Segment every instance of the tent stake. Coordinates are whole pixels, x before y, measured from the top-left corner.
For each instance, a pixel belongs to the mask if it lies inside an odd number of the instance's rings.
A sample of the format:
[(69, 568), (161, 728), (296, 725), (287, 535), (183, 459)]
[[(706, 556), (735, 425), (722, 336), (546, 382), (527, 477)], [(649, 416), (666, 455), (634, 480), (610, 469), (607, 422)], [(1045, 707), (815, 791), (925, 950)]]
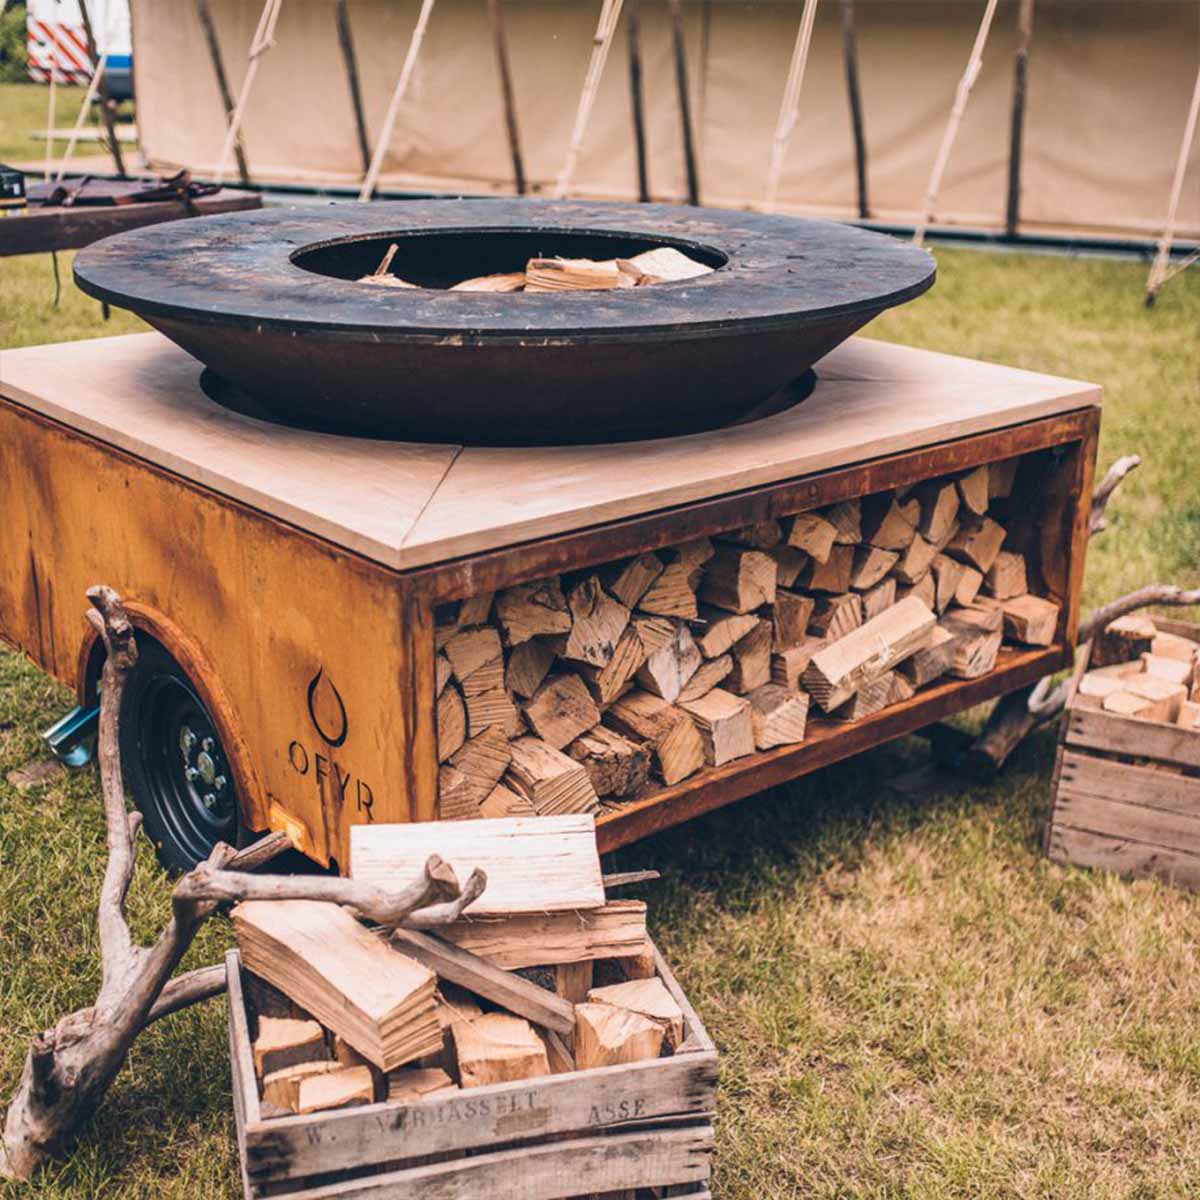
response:
[[(126, 174), (123, 159), (117, 139), (113, 113), (115, 104), (109, 93), (106, 79), (101, 74), (98, 85), (102, 118), (108, 138), (110, 152), (119, 177), (125, 178)], [(83, 25), (89, 58), (93, 64), (98, 64), (99, 53), (94, 31), (86, 0), (80, 0), (79, 8)]]
[[(226, 72), (208, 0), (196, 0), (196, 9), (205, 37), (217, 85), (224, 111), (226, 126), (232, 119), (235, 107)], [(233, 147), (240, 179), (243, 184), (250, 183), (250, 177), (240, 132)]]
[(423, 0), (405, 59), (385, 116), (384, 123), (359, 195), (359, 201), (369, 201), (376, 189), (385, 153), (390, 143), (396, 120), (418, 58), (435, 0)]
[(1019, 224), (1020, 190), (1028, 59), (1033, 27), (1034, 0), (1021, 0), (1018, 16), (1018, 45), (1015, 57), (1010, 142), (1006, 220), (1006, 236), (1012, 238), (1016, 236)]
[(867, 155), (858, 71), (857, 39), (854, 0), (841, 0), (844, 68), (854, 141), (857, 182), (858, 214), (861, 220), (870, 217), (867, 175)]
[(369, 168), (371, 156), (357, 61), (349, 15), (347, 0), (336, 0), (335, 17), (339, 43), (344, 63), (355, 120), (357, 137), (364, 172)]
[(678, 103), (680, 117), (689, 205), (699, 204), (699, 188), (690, 108), (685, 33), (681, 0), (669, 0), (671, 14)]
[(786, 152), (799, 115), (799, 99), (807, 62), (818, 0), (805, 0), (774, 135), (764, 208), (768, 212), (774, 212)]
[(621, 13), (622, 0), (603, 0), (588, 68), (582, 89), (566, 158), (555, 187), (554, 198), (565, 198), (573, 180), (603, 71)]
[(997, 5), (997, 0), (988, 0), (975, 40), (967, 66), (959, 82), (954, 103), (930, 177), (921, 214), (914, 230), (913, 243), (918, 246), (922, 245), (936, 202), (944, 172), (972, 89), (982, 66), (982, 57)]
[(1148, 278), (1145, 294), (1146, 307), (1152, 306), (1159, 290), (1166, 282), (1196, 260), (1198, 255), (1194, 253), (1188, 256), (1173, 270), (1169, 269), (1170, 251), (1177, 219), (1178, 209), (1187, 168), (1191, 145), (1195, 135), (1200, 109), (1200, 71), (1198, 71), (1175, 169), (1166, 222)]
[(649, 193), (644, 116), (643, 79), (640, 40), (640, 0), (629, 0), (627, 11), (627, 22), (630, 90), (635, 142), (639, 202), (649, 202)]
[(487, 0), (487, 9), (492, 31), (497, 68), (500, 80), (506, 127), (513, 168), (516, 193), (523, 196), (528, 191), (524, 169), (511, 73), (502, 0)]

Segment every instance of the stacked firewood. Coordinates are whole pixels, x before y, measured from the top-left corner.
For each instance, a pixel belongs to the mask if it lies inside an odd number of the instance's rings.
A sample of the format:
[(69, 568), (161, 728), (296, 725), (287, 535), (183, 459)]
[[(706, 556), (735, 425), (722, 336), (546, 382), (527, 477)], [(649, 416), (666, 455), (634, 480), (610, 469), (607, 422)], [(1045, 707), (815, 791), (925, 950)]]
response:
[(1020, 549), (1031, 530), (1003, 524), (1018, 463), (1015, 459), (912, 487), (692, 541), (590, 570), (522, 585), (439, 609), (436, 640), (440, 812), (443, 819), (503, 814), (590, 811), (681, 782), (703, 769), (804, 740), (811, 705), (831, 721), (859, 721), (946, 676), (971, 680), (992, 671), (1003, 640), (1032, 647), (1050, 645), (1060, 623), (1058, 604), (1030, 593), (1033, 573)]

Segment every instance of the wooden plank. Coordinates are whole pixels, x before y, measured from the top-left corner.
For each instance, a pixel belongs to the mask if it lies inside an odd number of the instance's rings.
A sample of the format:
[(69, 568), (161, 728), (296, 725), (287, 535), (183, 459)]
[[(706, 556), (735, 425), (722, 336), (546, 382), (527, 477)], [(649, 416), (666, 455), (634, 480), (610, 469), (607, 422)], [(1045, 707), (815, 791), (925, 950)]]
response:
[(350, 877), (383, 886), (398, 886), (418, 875), (430, 855), (438, 854), (455, 870), (461, 884), (477, 866), (487, 872), (487, 888), (468, 910), (474, 916), (595, 909), (606, 903), (596, 848), (594, 818), (588, 814), (568, 814), (556, 816), (386, 825), (358, 825), (351, 829)]
[(656, 945), (651, 943), (656, 972), (683, 1013), (685, 1042), (695, 1046), (700, 1052), (716, 1055), (716, 1047), (706, 1028), (677, 981), (670, 967)]
[(1174, 726), (1127, 718), (1099, 710), (1073, 706), (1068, 713), (1065, 742), (1068, 746), (1142, 757), (1185, 768), (1200, 769), (1200, 734)]
[(1155, 876), (1169, 883), (1194, 888), (1200, 886), (1200, 857), (1179, 848), (1162, 846), (1097, 832), (1056, 825), (1050, 830), (1048, 854), (1053, 861), (1065, 864), (1103, 869), (1124, 876)]
[[(1059, 795), (1084, 796), (1183, 816), (1193, 821), (1200, 820), (1200, 779), (1186, 777), (1172, 772), (1131, 765), (1070, 750), (1064, 753), (1059, 784)], [(1191, 826), (1181, 825), (1184, 830)]]
[(249, 1030), (245, 997), (242, 982), (240, 954), (235, 948), (225, 954), (228, 1021), (235, 1098), (240, 1104), (245, 1125), (260, 1121), (261, 1111), (253, 1060), (253, 1048)]
[(1146, 844), (1165, 847), (1200, 857), (1200, 820), (1194, 815), (1184, 816), (1139, 803), (1126, 803), (1099, 797), (1087, 791), (1077, 790), (1065, 782), (1060, 785), (1055, 807), (1055, 830), (1076, 829)]

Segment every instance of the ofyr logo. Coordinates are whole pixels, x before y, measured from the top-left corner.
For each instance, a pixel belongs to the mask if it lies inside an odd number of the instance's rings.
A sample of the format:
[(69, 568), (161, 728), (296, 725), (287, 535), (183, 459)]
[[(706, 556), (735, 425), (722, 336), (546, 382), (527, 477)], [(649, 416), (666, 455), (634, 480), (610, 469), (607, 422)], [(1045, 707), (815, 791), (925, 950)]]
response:
[[(298, 738), (288, 745), (288, 761), (300, 777), (313, 774), (323, 802), (328, 796), (338, 810), (350, 792), (352, 784), (357, 809), (366, 815), (366, 821), (372, 820), (373, 793), (368, 784), (342, 769), (329, 754), (318, 752), (311, 754)], [(348, 714), (340, 693), (321, 667), (308, 684), (306, 697), (308, 713), (313, 726), (326, 747), (334, 751), (344, 744), (348, 735)]]

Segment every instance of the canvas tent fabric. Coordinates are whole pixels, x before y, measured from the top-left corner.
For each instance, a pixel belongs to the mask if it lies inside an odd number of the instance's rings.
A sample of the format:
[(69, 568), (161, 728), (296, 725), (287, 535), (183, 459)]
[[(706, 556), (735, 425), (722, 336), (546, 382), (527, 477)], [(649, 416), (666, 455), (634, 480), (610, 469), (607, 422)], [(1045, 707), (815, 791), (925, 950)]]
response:
[[(1193, 0), (1037, 0), (1029, 67), (1019, 227), (1022, 232), (1151, 238), (1160, 233), (1200, 55), (1200, 5)], [(983, 11), (983, 0), (857, 0), (855, 8), (872, 220), (903, 225), (915, 222), (942, 132)], [(732, 207), (759, 206), (765, 201), (771, 143), (802, 5), (799, 0), (686, 0), (686, 41), (702, 204)], [(511, 195), (512, 166), (485, 0), (439, 0), (383, 163), (380, 190)], [(262, 61), (241, 134), (251, 175), (256, 182), (358, 188), (364, 172), (331, 0), (284, 0), (274, 45)], [(134, 56), (142, 148), (155, 169), (215, 172), (225, 133), (224, 111), (195, 5), (133, 0)], [(549, 194), (562, 167), (599, 13), (599, 0), (505, 0), (504, 9), (522, 148), (532, 193)], [(781, 179), (777, 211), (841, 218), (857, 217), (856, 175), (837, 0), (820, 3), (795, 127)], [(1004, 228), (1018, 0), (1002, 0), (938, 199), (933, 224), (988, 230)], [(602, 80), (571, 193), (601, 199), (638, 198), (625, 33), (621, 24)], [(669, 15), (663, 0), (643, 0), (640, 5), (650, 189), (655, 200), (684, 199), (686, 189)], [(349, 0), (369, 137), (378, 133), (417, 18), (419, 0)], [(231, 89), (238, 93), (262, 0), (209, 0)], [(1200, 147), (1195, 147), (1184, 188), (1178, 237), (1200, 237)]]

